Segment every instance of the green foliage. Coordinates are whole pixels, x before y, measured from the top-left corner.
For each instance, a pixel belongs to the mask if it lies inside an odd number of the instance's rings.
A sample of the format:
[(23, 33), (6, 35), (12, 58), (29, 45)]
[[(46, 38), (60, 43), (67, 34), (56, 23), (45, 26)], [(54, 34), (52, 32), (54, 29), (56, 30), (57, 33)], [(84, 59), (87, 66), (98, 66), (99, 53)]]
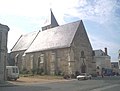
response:
[(58, 71), (58, 74), (56, 75), (60, 76), (64, 76), (64, 73), (62, 71)]
[(31, 72), (33, 75), (36, 74), (36, 69), (31, 69)]
[(42, 68), (38, 68), (37, 70), (37, 74), (42, 75), (44, 73), (44, 69)]
[(28, 70), (24, 68), (21, 72), (20, 70), (20, 74), (29, 74), (31, 72), (29, 71)]
[(34, 75), (35, 74), (42, 75), (44, 73), (44, 69), (42, 68), (37, 68), (35, 69), (31, 69), (31, 73)]

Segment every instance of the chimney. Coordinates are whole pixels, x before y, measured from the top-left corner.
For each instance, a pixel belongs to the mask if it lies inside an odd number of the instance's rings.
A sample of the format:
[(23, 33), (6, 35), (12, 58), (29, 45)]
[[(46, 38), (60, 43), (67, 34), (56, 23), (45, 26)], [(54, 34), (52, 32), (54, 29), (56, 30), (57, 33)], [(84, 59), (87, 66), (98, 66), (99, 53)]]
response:
[(105, 55), (108, 55), (107, 50), (107, 48), (105, 48)]

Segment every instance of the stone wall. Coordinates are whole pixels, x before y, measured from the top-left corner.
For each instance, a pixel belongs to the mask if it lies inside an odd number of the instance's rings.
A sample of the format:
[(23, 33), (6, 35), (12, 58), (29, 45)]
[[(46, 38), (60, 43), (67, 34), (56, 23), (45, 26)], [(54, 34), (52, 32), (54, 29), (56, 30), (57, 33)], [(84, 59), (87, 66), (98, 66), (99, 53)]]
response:
[(107, 55), (103, 56), (105, 55), (101, 56), (94, 56), (94, 60), (96, 61), (96, 66), (97, 70), (95, 71), (99, 74), (97, 75), (101, 75), (102, 69), (103, 68), (107, 69), (111, 69), (111, 60), (110, 56), (105, 56)]
[(12, 63), (7, 65), (14, 66), (16, 66), (14, 65), (18, 66), (18, 67), (21, 72), (22, 68), (22, 62), (25, 50), (21, 51), (11, 52), (10, 55), (8, 62), (9, 61), (8, 63)]
[[(93, 61), (93, 57), (92, 46), (91, 45), (88, 37), (83, 24), (81, 23), (79, 27), (72, 43), (72, 49), (74, 53), (75, 68), (75, 70), (81, 73), (82, 73), (82, 68), (84, 64), (86, 68), (85, 67), (85, 71), (86, 73), (95, 74), (96, 72), (95, 68), (96, 70), (94, 59)], [(82, 53), (84, 53), (84, 55), (82, 58)]]
[(7, 55), (7, 38), (9, 29), (8, 26), (4, 25), (1, 25), (0, 23), (0, 81), (2, 81), (6, 80), (6, 75), (5, 77), (6, 70), (5, 72), (6, 67)]
[(24, 67), (28, 70), (35, 69), (39, 68), (39, 66), (43, 68), (45, 73), (46, 74), (50, 74), (52, 75), (61, 73), (62, 75), (62, 73), (67, 74), (71, 71), (68, 66), (68, 65), (71, 66), (70, 61), (71, 63), (71, 58), (73, 58), (73, 55), (70, 54), (70, 48), (66, 48), (62, 49), (59, 49), (46, 51), (33, 53), (26, 54), (25, 59), (26, 66)]

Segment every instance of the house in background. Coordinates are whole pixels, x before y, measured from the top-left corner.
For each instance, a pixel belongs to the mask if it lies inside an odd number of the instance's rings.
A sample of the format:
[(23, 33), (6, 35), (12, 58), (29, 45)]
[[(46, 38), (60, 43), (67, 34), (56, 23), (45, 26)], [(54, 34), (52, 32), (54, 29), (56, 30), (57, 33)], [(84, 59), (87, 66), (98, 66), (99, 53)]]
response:
[(93, 59), (93, 54), (92, 47), (91, 45), (85, 29), (82, 20), (67, 24), (59, 26), (51, 10), (51, 18), (50, 22), (43, 26), (41, 31), (36, 32), (28, 34), (21, 36), (14, 46), (13, 47), (10, 54), (10, 58), (14, 63), (14, 65), (17, 65), (21, 71), (24, 69), (28, 70), (29, 71), (39, 69), (37, 70), (42, 69), (44, 74), (54, 75), (57, 74), (61, 73), (66, 74), (74, 74), (77, 72), (82, 73), (87, 72), (85, 73), (95, 74), (96, 72), (96, 68), (95, 63)]
[(6, 68), (7, 56), (7, 39), (9, 28), (8, 26), (0, 24), (0, 82), (7, 80), (6, 79), (6, 70), (5, 72)]
[(111, 62), (112, 73), (114, 73), (111, 75), (116, 75), (120, 74), (120, 70), (119, 67), (118, 62)]
[(120, 70), (120, 49), (118, 52), (118, 64)]
[(97, 75), (101, 75), (103, 72), (105, 76), (106, 75), (110, 75), (112, 73), (111, 64), (111, 58), (108, 54), (107, 52), (107, 48), (105, 48), (105, 51), (100, 50), (96, 50), (92, 51), (94, 52), (94, 59), (96, 62), (96, 69)]

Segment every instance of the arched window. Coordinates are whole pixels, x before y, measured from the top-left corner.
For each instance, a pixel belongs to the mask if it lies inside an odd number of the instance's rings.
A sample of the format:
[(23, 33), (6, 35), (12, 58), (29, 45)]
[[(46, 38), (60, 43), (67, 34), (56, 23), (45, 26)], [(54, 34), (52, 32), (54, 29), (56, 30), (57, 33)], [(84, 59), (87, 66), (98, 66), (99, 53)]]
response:
[(15, 59), (15, 66), (19, 65), (18, 64), (18, 58), (19, 54), (16, 54)]
[(81, 73), (85, 73), (86, 71), (86, 65), (84, 61), (85, 61), (85, 56), (84, 51), (81, 51), (81, 57), (82, 61), (81, 68)]
[(97, 69), (100, 69), (99, 65), (98, 67), (97, 65)]
[(38, 57), (38, 69), (40, 67), (40, 63), (41, 61), (40, 57)]
[(85, 51), (81, 51), (81, 58), (84, 58), (85, 57), (84, 52)]
[(33, 69), (33, 60), (34, 56), (32, 54), (30, 57), (30, 68)]
[(82, 65), (81, 68), (81, 73), (86, 73), (86, 65)]

